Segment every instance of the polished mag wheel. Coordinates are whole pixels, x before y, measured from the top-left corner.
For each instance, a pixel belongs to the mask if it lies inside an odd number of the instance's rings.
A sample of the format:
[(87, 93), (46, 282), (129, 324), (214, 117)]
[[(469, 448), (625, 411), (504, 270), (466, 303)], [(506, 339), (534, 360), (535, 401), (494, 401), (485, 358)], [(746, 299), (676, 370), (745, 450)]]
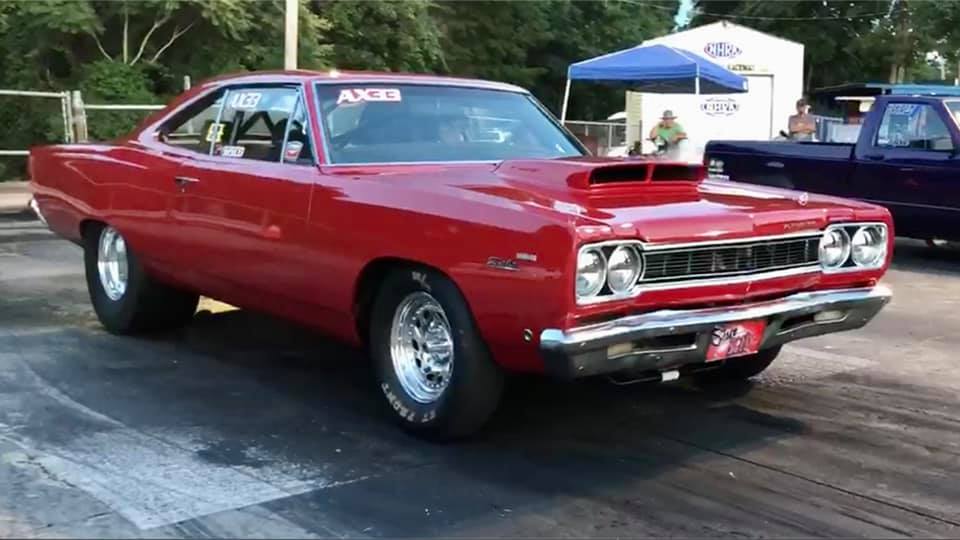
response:
[(121, 235), (113, 227), (106, 226), (101, 231), (98, 244), (97, 259), (97, 268), (100, 281), (103, 287), (104, 292), (110, 300), (116, 301), (122, 298), (127, 289), (128, 277), (128, 264), (126, 243)]
[(450, 323), (443, 309), (437, 300), (427, 292), (417, 291), (406, 296), (396, 308), (391, 328), (390, 349), (393, 365), (398, 381), (406, 393), (417, 402), (426, 404), (435, 402), (449, 385), (454, 367), (454, 347)]

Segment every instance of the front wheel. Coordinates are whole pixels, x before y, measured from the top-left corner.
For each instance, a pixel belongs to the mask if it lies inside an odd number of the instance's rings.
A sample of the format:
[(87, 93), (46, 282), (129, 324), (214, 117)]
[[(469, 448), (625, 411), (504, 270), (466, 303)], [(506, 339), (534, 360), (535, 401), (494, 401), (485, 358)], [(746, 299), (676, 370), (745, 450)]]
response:
[(738, 381), (743, 381), (758, 375), (770, 366), (782, 348), (778, 346), (760, 351), (752, 355), (728, 359), (721, 366), (697, 375), (697, 381), (703, 383)]
[(145, 331), (168, 329), (183, 325), (193, 317), (199, 299), (198, 295), (179, 290), (157, 282), (145, 273), (135, 253), (131, 250), (118, 230), (108, 225), (88, 227), (84, 239), (84, 256), (86, 280), (91, 301), (98, 318), (107, 331), (116, 334), (127, 334)]
[(379, 385), (394, 416), (403, 428), (419, 436), (435, 440), (447, 440), (471, 435), (483, 426), (497, 407), (503, 389), (504, 373), (491, 357), (475, 326), (472, 316), (460, 291), (451, 281), (435, 272), (416, 268), (409, 268), (392, 272), (382, 283), (374, 304), (371, 320), (369, 343)]

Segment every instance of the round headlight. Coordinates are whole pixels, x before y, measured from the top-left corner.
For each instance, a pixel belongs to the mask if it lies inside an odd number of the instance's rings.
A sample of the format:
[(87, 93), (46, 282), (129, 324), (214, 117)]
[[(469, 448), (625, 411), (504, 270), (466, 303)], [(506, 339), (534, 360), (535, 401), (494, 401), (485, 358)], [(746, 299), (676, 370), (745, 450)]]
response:
[(602, 288), (606, 279), (606, 261), (599, 249), (588, 249), (580, 252), (577, 261), (576, 292), (579, 297), (589, 297), (598, 293)]
[(851, 248), (849, 235), (841, 228), (833, 228), (826, 231), (819, 241), (819, 259), (821, 264), (824, 268), (833, 269), (841, 267), (849, 259)]
[(852, 248), (851, 253), (852, 260), (857, 266), (864, 267), (873, 267), (879, 265), (884, 259), (886, 255), (886, 240), (883, 228), (876, 226), (865, 226), (858, 229), (851, 241)]
[(611, 254), (608, 260), (607, 269), (607, 283), (611, 291), (616, 294), (620, 294), (628, 292), (640, 276), (642, 265), (641, 259), (639, 253), (635, 247), (627, 245), (623, 245), (616, 248)]

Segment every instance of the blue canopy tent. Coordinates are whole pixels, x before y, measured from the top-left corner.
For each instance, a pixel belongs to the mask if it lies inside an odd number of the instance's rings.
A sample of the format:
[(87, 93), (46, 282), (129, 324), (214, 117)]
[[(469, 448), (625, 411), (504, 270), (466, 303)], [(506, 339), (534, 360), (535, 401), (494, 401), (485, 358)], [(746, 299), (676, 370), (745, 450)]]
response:
[(721, 94), (747, 92), (748, 86), (746, 78), (689, 51), (665, 45), (657, 44), (638, 46), (574, 63), (569, 66), (560, 121), (565, 121), (572, 80), (582, 80), (627, 86), (634, 90), (654, 93)]

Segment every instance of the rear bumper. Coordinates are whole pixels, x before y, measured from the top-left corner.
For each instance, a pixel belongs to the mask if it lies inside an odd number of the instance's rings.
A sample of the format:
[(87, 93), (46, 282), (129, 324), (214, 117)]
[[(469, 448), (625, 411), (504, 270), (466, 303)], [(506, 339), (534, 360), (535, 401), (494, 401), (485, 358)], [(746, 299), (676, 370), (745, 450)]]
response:
[(29, 202), (29, 207), (40, 221), (45, 225), (47, 225), (46, 219), (40, 211), (39, 206), (35, 197), (32, 197)]
[(891, 298), (891, 292), (886, 286), (879, 285), (874, 287), (800, 293), (774, 300), (736, 306), (689, 310), (661, 310), (568, 330), (546, 329), (541, 333), (540, 348), (548, 373), (565, 378), (572, 378), (616, 372), (676, 369), (688, 364), (703, 364), (711, 332), (719, 324), (750, 320), (765, 319), (767, 323), (760, 349), (769, 349), (797, 339), (859, 328), (872, 319)]

